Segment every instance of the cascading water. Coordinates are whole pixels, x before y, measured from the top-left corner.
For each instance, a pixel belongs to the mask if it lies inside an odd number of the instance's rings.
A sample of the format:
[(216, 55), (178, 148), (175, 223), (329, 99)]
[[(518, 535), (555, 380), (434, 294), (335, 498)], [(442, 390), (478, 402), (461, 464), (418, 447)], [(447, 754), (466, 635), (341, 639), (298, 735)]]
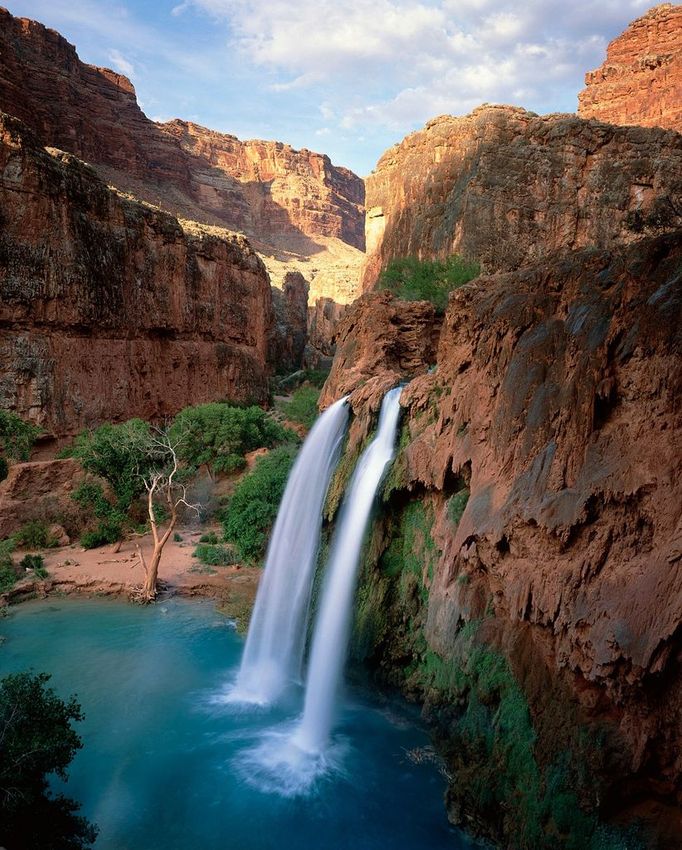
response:
[(315, 628), (309, 663), (303, 716), (291, 739), (293, 744), (307, 753), (320, 754), (326, 749), (333, 722), (336, 696), (347, 652), (355, 586), (363, 541), (377, 491), (387, 468), (394, 456), (396, 435), (400, 411), (399, 403), (401, 388), (395, 388), (387, 393), (382, 404), (376, 436), (360, 457), (343, 503), (338, 526), (332, 545), (321, 603)]
[(311, 593), (321, 529), (323, 505), (332, 474), (338, 461), (348, 419), (348, 406), (344, 397), (330, 407), (320, 416), (307, 437), (290, 475), (271, 537), (262, 580), (260, 584), (237, 680), (229, 695), (230, 701), (268, 704), (277, 699), (292, 680), (300, 679)]

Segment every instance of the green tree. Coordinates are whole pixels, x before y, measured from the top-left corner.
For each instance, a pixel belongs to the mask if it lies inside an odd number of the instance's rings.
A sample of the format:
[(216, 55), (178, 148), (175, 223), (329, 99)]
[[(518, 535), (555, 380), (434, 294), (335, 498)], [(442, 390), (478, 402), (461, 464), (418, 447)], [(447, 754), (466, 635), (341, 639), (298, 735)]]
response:
[(450, 292), (481, 274), (478, 263), (466, 260), (458, 255), (453, 255), (444, 260), (420, 260), (415, 257), (402, 258), (391, 261), (381, 275), (378, 284), (378, 288), (391, 291), (399, 298), (408, 301), (427, 300), (433, 304), (438, 312), (443, 313), (447, 306)]
[(224, 403), (209, 403), (183, 409), (176, 417), (170, 429), (170, 437), (177, 446), (178, 459), (194, 470), (205, 464), (210, 473), (235, 471), (245, 466), (245, 453), (263, 447), (271, 447), (293, 436), (259, 406), (239, 407)]
[(84, 507), (91, 509), (98, 521), (97, 527), (83, 535), (81, 541), (86, 548), (93, 548), (102, 544), (120, 542), (128, 520), (128, 515), (133, 502), (141, 496), (145, 489), (145, 476), (158, 466), (158, 453), (155, 449), (149, 424), (139, 419), (133, 419), (121, 424), (105, 424), (76, 438), (71, 455), (79, 461), (85, 470), (105, 480), (111, 487), (111, 500), (106, 497), (100, 484), (87, 482), (79, 487), (73, 494), (73, 499)]
[(62, 779), (67, 779), (67, 768), (82, 743), (71, 723), (82, 720), (81, 709), (74, 697), (64, 702), (47, 686), (50, 676), (43, 673), (36, 675), (24, 672), (8, 675), (0, 681), (0, 845), (23, 850), (79, 850), (90, 845), (96, 838), (96, 829), (77, 813), (79, 806), (72, 800), (61, 795), (53, 795), (49, 787), (49, 776), (55, 774)]
[(262, 557), (265, 551), (270, 530), (274, 522), (284, 491), (287, 479), (296, 455), (296, 446), (286, 445), (274, 449), (267, 455), (259, 459), (251, 472), (238, 483), (230, 500), (222, 515), (226, 541), (233, 543), (242, 558), (248, 561)]

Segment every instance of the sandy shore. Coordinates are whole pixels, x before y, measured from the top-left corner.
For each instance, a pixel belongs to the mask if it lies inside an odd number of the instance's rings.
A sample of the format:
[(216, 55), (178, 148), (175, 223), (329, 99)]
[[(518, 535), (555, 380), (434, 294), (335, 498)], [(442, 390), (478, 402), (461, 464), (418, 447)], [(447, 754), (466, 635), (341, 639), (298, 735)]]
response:
[[(62, 595), (120, 596), (127, 598), (142, 584), (144, 576), (136, 550), (136, 544), (141, 547), (147, 561), (153, 549), (151, 534), (123, 543), (119, 552), (115, 554), (112, 545), (84, 551), (78, 544), (41, 551), (49, 576), (44, 581), (31, 576), (19, 581), (10, 591), (0, 595), (0, 606), (19, 602), (25, 599), (57, 594)], [(193, 596), (214, 598), (221, 609), (237, 620), (240, 631), (246, 628), (262, 570), (256, 567), (233, 566), (225, 567), (206, 567), (191, 556), (201, 535), (209, 529), (177, 528), (181, 541), (169, 540), (165, 547), (159, 569), (160, 599), (172, 595)]]

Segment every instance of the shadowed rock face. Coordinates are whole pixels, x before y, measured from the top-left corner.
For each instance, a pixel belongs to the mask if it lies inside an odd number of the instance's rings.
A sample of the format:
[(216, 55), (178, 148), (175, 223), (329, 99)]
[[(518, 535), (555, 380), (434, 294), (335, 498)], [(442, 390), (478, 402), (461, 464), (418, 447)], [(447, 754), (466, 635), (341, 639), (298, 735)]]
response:
[[(315, 239), (331, 238), (356, 249), (364, 249), (364, 182), (350, 171), (333, 165), (327, 156), (304, 150), (299, 151), (279, 142), (245, 141), (177, 119), (162, 125), (149, 120), (139, 108), (131, 82), (119, 73), (81, 63), (74, 48), (61, 35), (32, 20), (16, 18), (0, 7), (0, 109), (23, 120), (47, 144), (63, 149), (96, 166), (107, 182), (182, 217), (243, 232), (263, 245), (263, 253), (277, 259), (278, 250), (304, 256), (324, 254), (326, 246)], [(346, 260), (357, 271), (360, 253), (349, 249)], [(334, 295), (334, 274), (326, 294)]]
[(218, 399), (267, 401), (268, 349), (272, 311), (271, 290), (264, 265), (243, 237), (215, 228), (180, 223), (172, 216), (123, 196), (105, 185), (88, 166), (69, 155), (43, 149), (39, 141), (16, 119), (0, 116), (0, 377), (0, 406), (12, 409), (58, 435), (77, 431), (86, 426), (138, 416), (151, 419), (173, 414), (185, 405)]
[(579, 116), (586, 118), (593, 118), (613, 124), (665, 127), (682, 133), (682, 5), (666, 3), (655, 7), (629, 25), (626, 30), (608, 45), (606, 59), (601, 67), (585, 75), (586, 88), (579, 94)]
[[(433, 318), (415, 335), (394, 331), (393, 321), (414, 327), (414, 314), (427, 305), (400, 304), (385, 293), (369, 293), (352, 306), (341, 325), (336, 362), (324, 391), (325, 405), (355, 388), (350, 401), (358, 417), (349, 434), (361, 440), (386, 388), (421, 371), (407, 384), (400, 401), (406, 409), (406, 431), (396, 463), (402, 479), (384, 521), (390, 524), (397, 498), (434, 506), (433, 536), (440, 554), (428, 587), (423, 632), (429, 649), (450, 660), (464, 622), (482, 621), (479, 634), (504, 655), (527, 698), (537, 735), (536, 756), (546, 759), (562, 738), (566, 704), (572, 700), (582, 721), (609, 730), (615, 749), (607, 756), (606, 783), (615, 790), (595, 803), (613, 812), (648, 794), (679, 808), (682, 773), (682, 526), (682, 456), (680, 394), (682, 387), (682, 230), (622, 248), (559, 253), (532, 267), (480, 278), (453, 293), (441, 329)], [(452, 816), (460, 821), (467, 792), (455, 775), (448, 797)], [(427, 338), (438, 333), (437, 353), (427, 352), (420, 365), (414, 338)], [(460, 520), (448, 510), (451, 498), (466, 487), (470, 493)], [(392, 666), (389, 644), (376, 649), (384, 672)], [(414, 658), (400, 658), (397, 669), (409, 668)], [(548, 695), (559, 688), (565, 699), (552, 702)]]
[(606, 248), (670, 229), (682, 223), (682, 135), (669, 131), (598, 124), (567, 115), (539, 117), (516, 107), (482, 107), (464, 118), (438, 117), (383, 155), (374, 171), (367, 179), (367, 237), (369, 253), (363, 276), (363, 289), (372, 288), (381, 270), (391, 259), (414, 255), (426, 260), (457, 253), (479, 261), (486, 272), (519, 268), (559, 249), (592, 246)]

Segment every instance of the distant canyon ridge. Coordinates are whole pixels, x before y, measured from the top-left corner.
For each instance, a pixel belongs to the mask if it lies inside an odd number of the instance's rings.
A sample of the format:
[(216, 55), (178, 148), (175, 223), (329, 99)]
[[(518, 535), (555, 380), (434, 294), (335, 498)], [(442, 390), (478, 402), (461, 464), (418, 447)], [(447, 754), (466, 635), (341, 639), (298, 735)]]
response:
[(562, 248), (605, 247), (665, 231), (678, 214), (681, 112), (673, 93), (681, 84), (680, 7), (666, 4), (646, 14), (610, 45), (604, 67), (588, 74), (578, 116), (539, 117), (518, 108), (483, 106), (464, 118), (439, 117), (386, 153), (366, 182), (324, 155), (270, 141), (243, 141), (179, 119), (157, 124), (140, 111), (131, 81), (116, 72), (82, 63), (73, 46), (53, 30), (0, 8), (0, 92), (3, 219), (0, 234), (0, 404), (41, 424), (50, 434), (65, 435), (108, 419), (167, 415), (185, 405), (216, 397), (260, 402), (267, 397), (269, 376), (331, 361), (338, 323), (363, 290), (372, 289), (385, 263), (398, 256), (443, 257), (455, 251), (478, 261), (485, 272), (516, 269)]

